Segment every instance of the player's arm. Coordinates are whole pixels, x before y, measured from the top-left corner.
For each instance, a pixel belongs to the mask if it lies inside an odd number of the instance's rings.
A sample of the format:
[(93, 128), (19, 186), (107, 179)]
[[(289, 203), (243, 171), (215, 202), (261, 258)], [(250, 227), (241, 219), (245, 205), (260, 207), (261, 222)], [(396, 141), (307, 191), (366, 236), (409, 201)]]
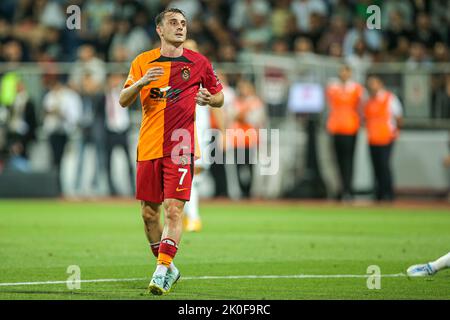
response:
[(209, 105), (214, 108), (219, 108), (223, 106), (224, 100), (224, 96), (222, 91), (217, 92), (216, 94), (212, 94), (205, 88), (201, 88), (198, 92), (196, 98), (196, 102), (200, 105)]
[(398, 128), (402, 127), (403, 123), (403, 115), (402, 106), (400, 101), (396, 95), (393, 95), (391, 101), (391, 109), (396, 121), (397, 125)]
[(120, 105), (125, 108), (131, 105), (136, 99), (142, 88), (150, 83), (150, 82), (158, 80), (163, 73), (163, 68), (159, 67), (153, 67), (148, 70), (141, 79), (126, 87), (122, 89), (120, 94), (119, 101)]

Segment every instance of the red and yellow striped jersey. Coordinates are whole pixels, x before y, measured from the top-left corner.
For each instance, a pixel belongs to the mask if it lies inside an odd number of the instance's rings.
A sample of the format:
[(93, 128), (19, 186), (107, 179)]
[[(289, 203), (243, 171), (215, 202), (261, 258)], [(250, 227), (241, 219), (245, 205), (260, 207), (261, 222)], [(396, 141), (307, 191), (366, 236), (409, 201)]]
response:
[(142, 108), (142, 120), (140, 130), (137, 154), (137, 161), (149, 160), (171, 155), (172, 150), (175, 146), (180, 144), (180, 140), (172, 141), (174, 130), (183, 129), (190, 133), (190, 141), (189, 146), (191, 154), (195, 154), (195, 97), (201, 85), (214, 95), (222, 90), (222, 85), (216, 76), (211, 64), (203, 55), (188, 49), (184, 48), (182, 56), (174, 58), (162, 56), (159, 48), (139, 54), (132, 62), (128, 77), (125, 83), (125, 88), (137, 81), (152, 67), (162, 67), (165, 72), (162, 76), (141, 89), (140, 96)]

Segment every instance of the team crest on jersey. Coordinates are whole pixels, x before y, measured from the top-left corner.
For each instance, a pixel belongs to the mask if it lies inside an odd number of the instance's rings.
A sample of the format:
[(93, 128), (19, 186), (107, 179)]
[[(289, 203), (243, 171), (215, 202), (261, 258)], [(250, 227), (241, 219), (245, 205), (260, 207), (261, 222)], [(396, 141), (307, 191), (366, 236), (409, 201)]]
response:
[(181, 75), (183, 80), (186, 81), (190, 79), (190, 68), (187, 66), (183, 66), (185, 67), (182, 67), (181, 71)]

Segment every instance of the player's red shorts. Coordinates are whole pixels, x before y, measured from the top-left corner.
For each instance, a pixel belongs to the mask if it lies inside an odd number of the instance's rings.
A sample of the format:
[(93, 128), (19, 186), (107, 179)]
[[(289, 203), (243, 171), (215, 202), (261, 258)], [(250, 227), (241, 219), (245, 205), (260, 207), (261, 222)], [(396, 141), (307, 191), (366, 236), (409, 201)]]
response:
[(162, 203), (165, 199), (170, 198), (189, 201), (190, 197), (193, 174), (193, 157), (190, 155), (186, 156), (180, 156), (173, 160), (170, 156), (160, 158), (146, 161), (137, 161), (136, 199), (156, 203)]

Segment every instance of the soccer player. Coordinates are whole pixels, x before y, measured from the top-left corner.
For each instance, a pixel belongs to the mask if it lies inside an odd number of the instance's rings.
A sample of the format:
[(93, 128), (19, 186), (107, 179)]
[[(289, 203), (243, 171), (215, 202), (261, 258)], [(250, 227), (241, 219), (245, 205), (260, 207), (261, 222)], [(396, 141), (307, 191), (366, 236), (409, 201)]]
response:
[(407, 270), (407, 275), (412, 277), (425, 276), (431, 276), (444, 269), (450, 268), (450, 252), (445, 255), (432, 262), (410, 266)]
[[(195, 150), (194, 124), (196, 103), (213, 107), (221, 107), (224, 99), (220, 82), (216, 77), (210, 62), (203, 55), (184, 48), (187, 31), (187, 22), (183, 12), (175, 7), (165, 10), (155, 17), (156, 29), (161, 41), (161, 47), (140, 54), (132, 62), (129, 74), (120, 95), (120, 103), (124, 108), (133, 103), (139, 94), (142, 107), (142, 119), (137, 150), (136, 198), (141, 201), (141, 209), (146, 235), (153, 253), (157, 258), (157, 265), (149, 285), (150, 292), (156, 295), (166, 294), (180, 277), (180, 273), (173, 263), (180, 241), (183, 227), (182, 222), (185, 200), (189, 202), (193, 172), (193, 161)], [(161, 205), (164, 209), (164, 228), (160, 222), (160, 215)]]

